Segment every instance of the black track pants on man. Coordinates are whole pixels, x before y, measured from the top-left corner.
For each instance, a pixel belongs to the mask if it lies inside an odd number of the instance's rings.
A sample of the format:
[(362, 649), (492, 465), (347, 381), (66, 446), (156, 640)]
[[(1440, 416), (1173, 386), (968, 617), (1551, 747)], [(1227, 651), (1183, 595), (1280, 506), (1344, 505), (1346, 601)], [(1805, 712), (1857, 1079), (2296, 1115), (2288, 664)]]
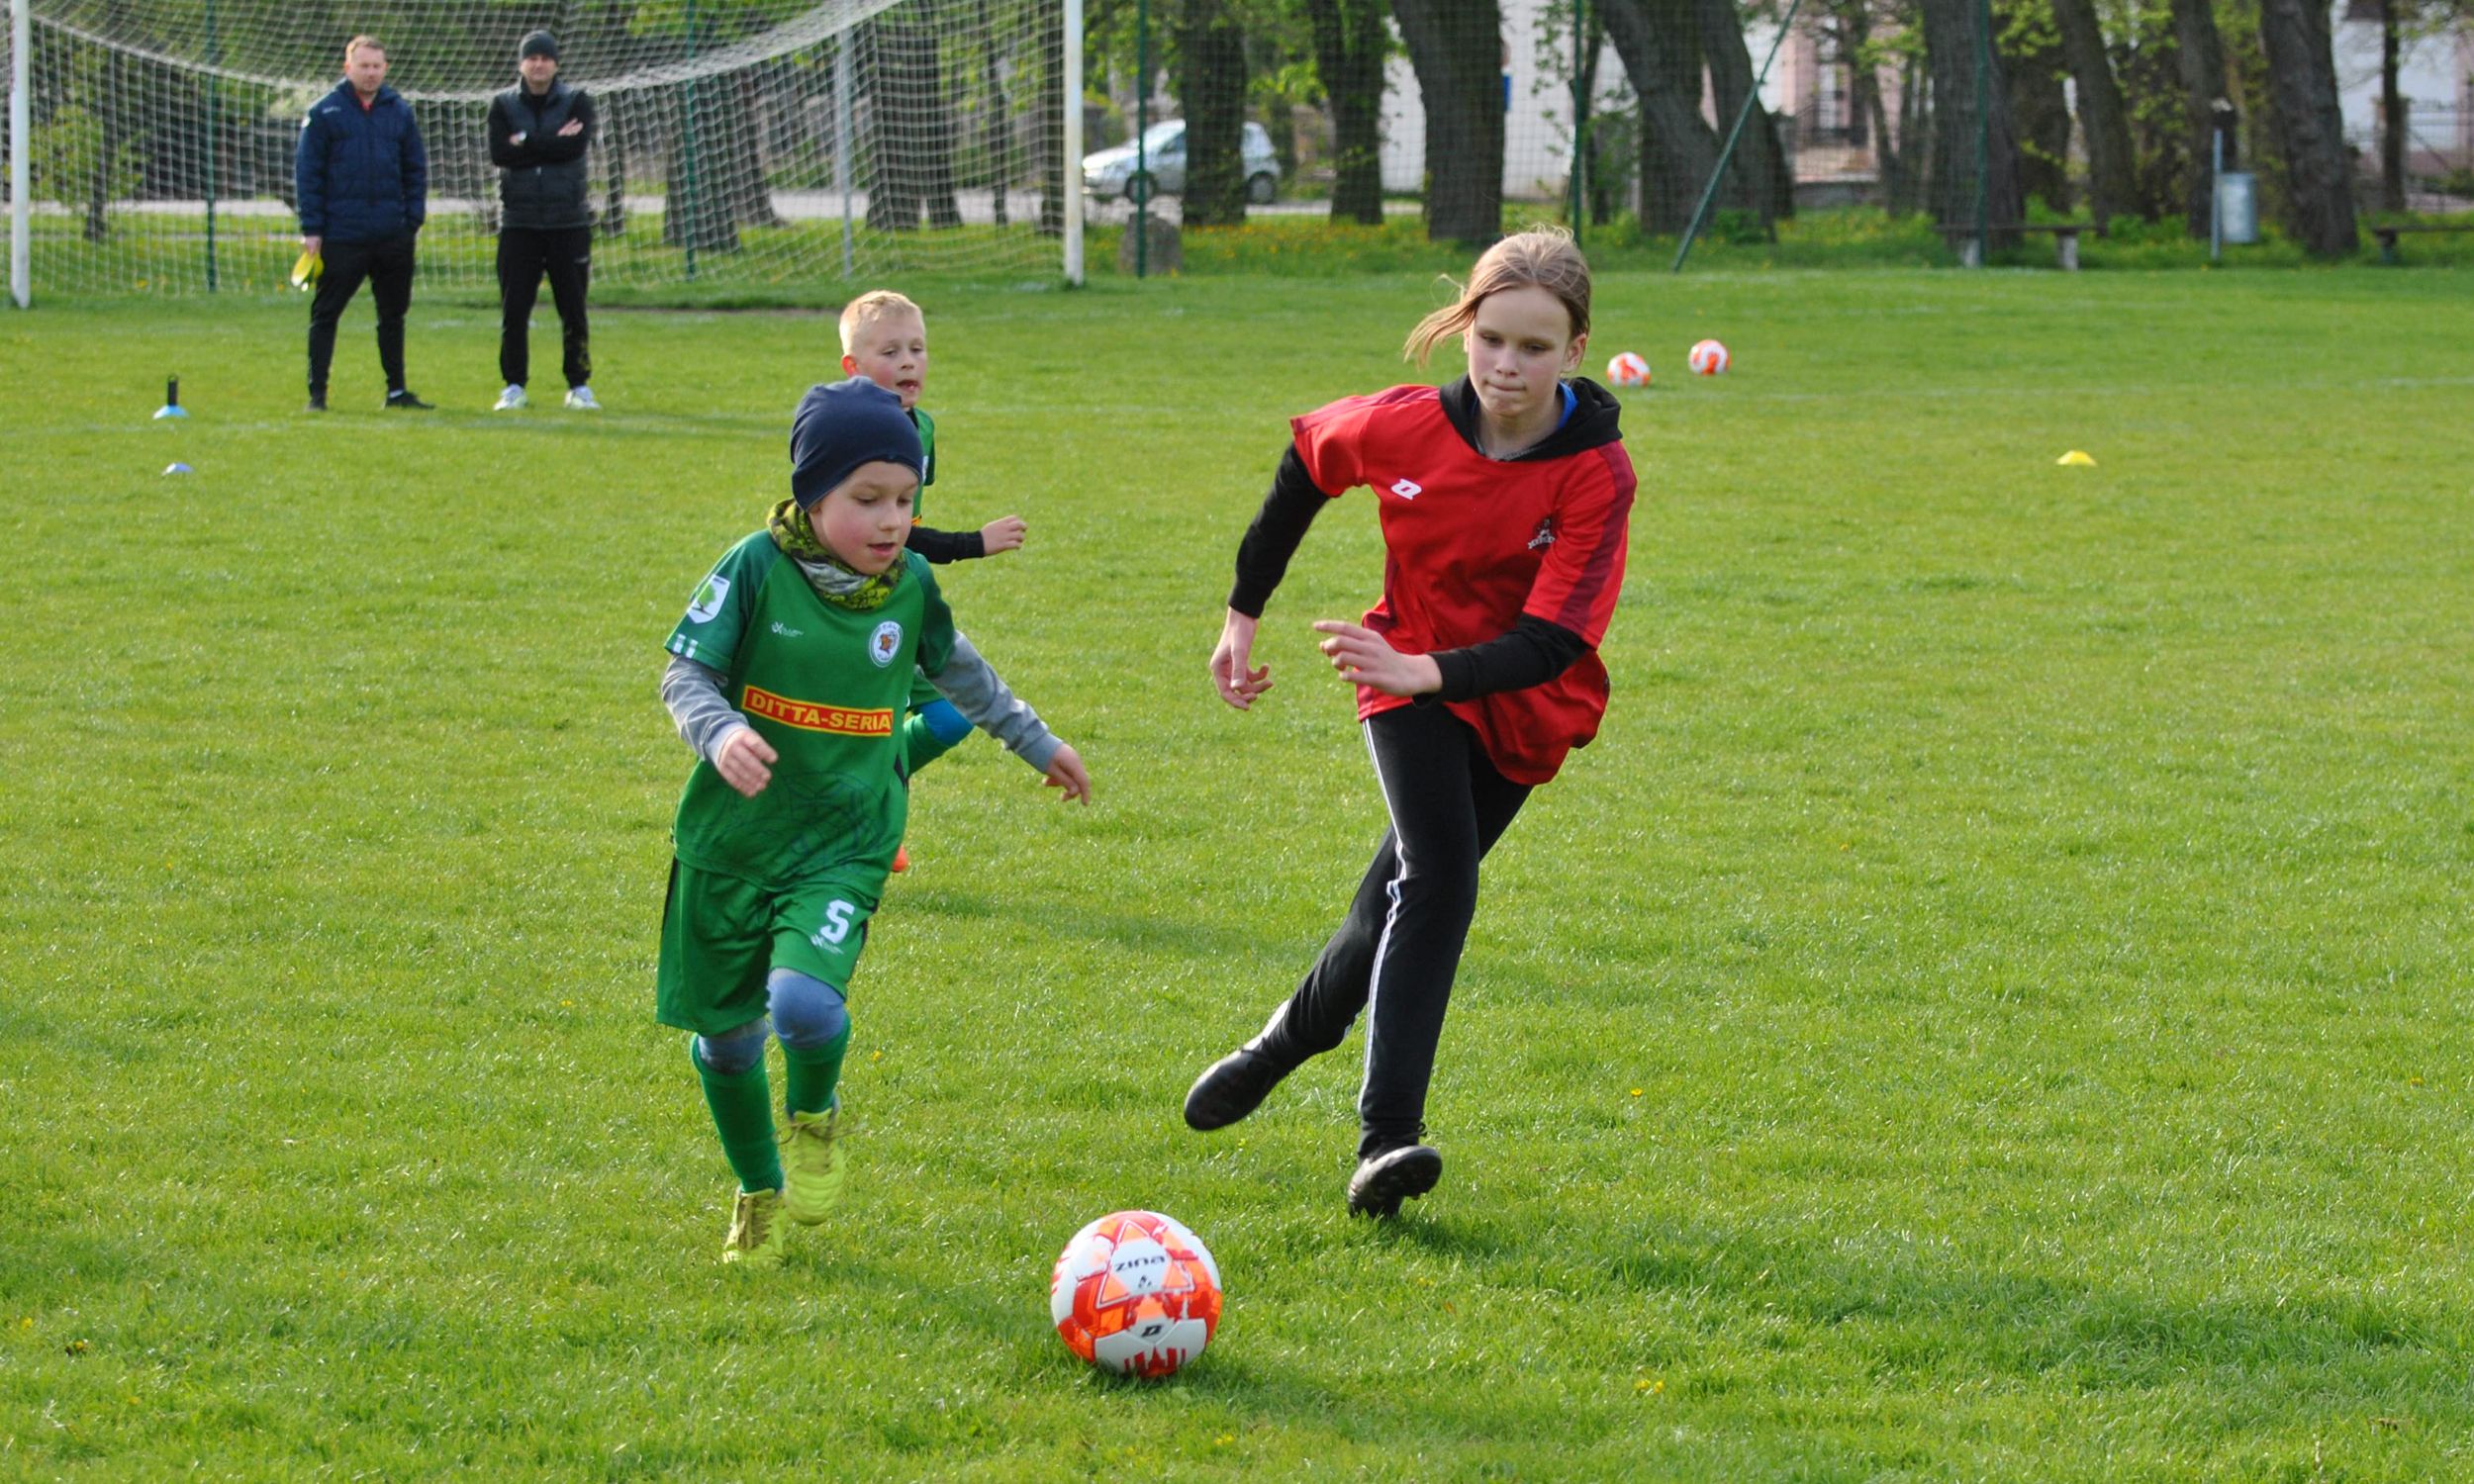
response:
[(324, 242), (321, 251), (324, 266), (311, 308), (308, 388), (313, 398), (325, 399), (339, 318), (365, 279), (370, 285), (377, 321), (377, 343), (388, 392), (405, 388), (405, 323), (415, 275), (415, 234), (409, 232), (371, 242)]
[(502, 229), (498, 238), (497, 261), (502, 297), (501, 377), (510, 385), (524, 385), (528, 379), (528, 325), (542, 276), (546, 272), (562, 326), (563, 369), (567, 387), (587, 386), (591, 378), (587, 302), (593, 230), (589, 226), (566, 229), (509, 228)]

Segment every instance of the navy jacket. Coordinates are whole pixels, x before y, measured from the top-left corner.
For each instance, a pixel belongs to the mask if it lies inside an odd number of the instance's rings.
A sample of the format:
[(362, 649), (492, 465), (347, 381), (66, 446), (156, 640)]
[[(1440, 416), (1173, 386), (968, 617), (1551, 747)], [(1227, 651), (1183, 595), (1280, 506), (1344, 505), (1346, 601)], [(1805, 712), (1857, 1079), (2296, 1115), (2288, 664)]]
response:
[(296, 150), (296, 178), (302, 233), (345, 244), (378, 241), (420, 229), (426, 219), (428, 170), (425, 147), (410, 105), (391, 88), (383, 86), (365, 111), (348, 79), (310, 107)]

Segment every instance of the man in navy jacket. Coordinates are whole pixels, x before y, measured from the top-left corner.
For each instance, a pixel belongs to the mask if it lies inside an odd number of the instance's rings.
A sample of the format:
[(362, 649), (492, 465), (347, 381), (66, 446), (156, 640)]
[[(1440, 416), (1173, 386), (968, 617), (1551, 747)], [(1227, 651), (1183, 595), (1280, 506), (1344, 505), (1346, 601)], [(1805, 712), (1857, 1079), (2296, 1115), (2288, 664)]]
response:
[(410, 105), (384, 82), (389, 62), (382, 44), (364, 34), (346, 44), (344, 81), (311, 107), (295, 154), (303, 252), (320, 254), (325, 265), (312, 306), (309, 341), (309, 411), (324, 412), (337, 321), (365, 277), (370, 282), (376, 311), (379, 354), (388, 385), (386, 408), (419, 411), (430, 406), (407, 388), (404, 364), (404, 323), (415, 273), (415, 238), (426, 218), (428, 159)]

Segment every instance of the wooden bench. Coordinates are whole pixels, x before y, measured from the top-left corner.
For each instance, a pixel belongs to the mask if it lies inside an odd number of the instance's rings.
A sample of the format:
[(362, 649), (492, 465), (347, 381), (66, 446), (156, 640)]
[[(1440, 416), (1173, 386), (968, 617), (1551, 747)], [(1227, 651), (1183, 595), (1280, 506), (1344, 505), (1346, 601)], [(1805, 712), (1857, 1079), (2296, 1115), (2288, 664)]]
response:
[[(2105, 230), (2093, 223), (2064, 224), (1993, 224), (1986, 229), (1987, 234), (2020, 233), (2048, 233), (2054, 238), (2057, 265), (2065, 271), (2077, 271), (2078, 265), (2077, 238), (2083, 232), (2099, 236), (2106, 235)], [(1945, 225), (1937, 229), (1959, 254), (1962, 266), (1979, 267), (1977, 229), (1971, 225), (1956, 226)]]
[(2379, 241), (2381, 262), (2388, 264), (2401, 263), (2397, 242), (2398, 235), (2405, 233), (2438, 233), (2474, 232), (2474, 223), (2452, 224), (2373, 224), (2368, 229)]

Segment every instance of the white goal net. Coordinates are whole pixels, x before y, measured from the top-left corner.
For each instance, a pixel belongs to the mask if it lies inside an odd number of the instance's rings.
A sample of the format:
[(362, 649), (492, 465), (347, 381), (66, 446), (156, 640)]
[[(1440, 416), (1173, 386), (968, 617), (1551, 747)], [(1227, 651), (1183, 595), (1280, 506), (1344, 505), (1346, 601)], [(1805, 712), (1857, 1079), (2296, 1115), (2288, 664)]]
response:
[[(516, 84), (519, 42), (536, 28), (558, 38), (561, 80), (593, 95), (600, 137), (586, 158), (597, 225), (595, 286), (706, 285), (716, 293), (924, 272), (1028, 281), (1072, 272), (1066, 241), (1080, 174), (1067, 171), (1068, 0), (385, 0), (358, 6), (307, 0), (17, 0), (29, 6), (26, 232), (36, 295), (281, 292), (297, 249), (293, 148), (308, 106), (339, 81), (345, 40), (365, 32), (386, 44), (390, 85), (410, 101), (428, 149), (428, 216), (420, 246), (425, 285), (493, 290), (499, 172), (489, 159), (484, 124), (491, 96)], [(16, 68), (16, 47), (0, 28), (0, 57)]]

